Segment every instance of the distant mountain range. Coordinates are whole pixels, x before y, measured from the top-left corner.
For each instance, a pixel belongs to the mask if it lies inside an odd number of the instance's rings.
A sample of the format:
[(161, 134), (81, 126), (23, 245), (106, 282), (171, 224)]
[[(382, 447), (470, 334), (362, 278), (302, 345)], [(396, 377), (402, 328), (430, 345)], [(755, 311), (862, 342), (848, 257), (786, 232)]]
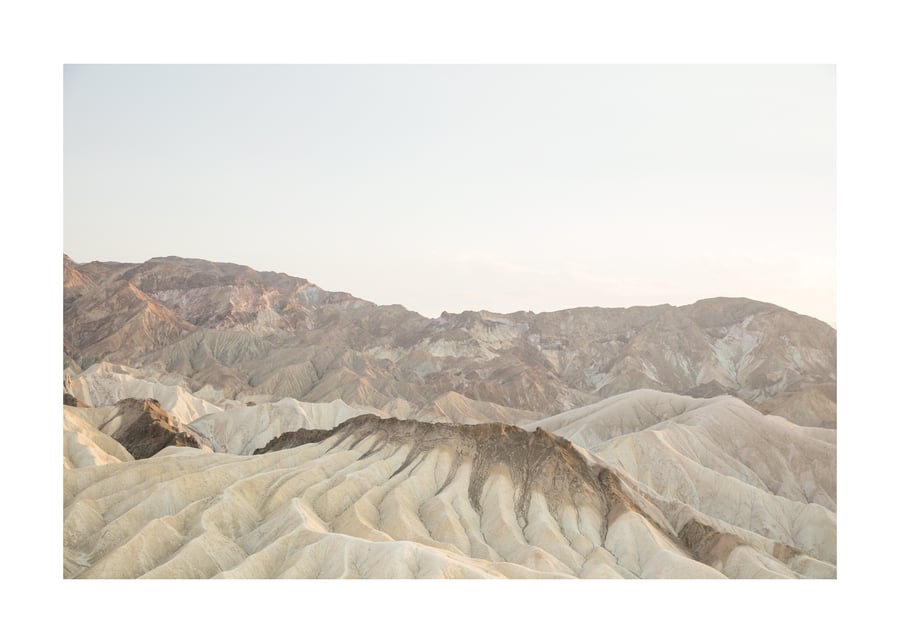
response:
[(237, 265), (174, 257), (155, 258), (140, 264), (94, 262), (79, 264), (64, 255), (64, 354), (70, 376), (102, 361), (133, 367), (143, 377), (181, 385), (207, 399), (230, 398), (264, 403), (288, 397), (307, 402), (342, 402), (396, 417), (463, 422), (492, 421), (524, 423), (636, 389), (650, 389), (699, 397), (734, 395), (762, 412), (780, 415), (804, 426), (836, 426), (836, 331), (822, 321), (750, 299), (715, 298), (680, 307), (582, 308), (545, 313), (469, 311), (429, 319), (399, 306), (379, 306), (346, 293), (325, 291), (304, 279)]

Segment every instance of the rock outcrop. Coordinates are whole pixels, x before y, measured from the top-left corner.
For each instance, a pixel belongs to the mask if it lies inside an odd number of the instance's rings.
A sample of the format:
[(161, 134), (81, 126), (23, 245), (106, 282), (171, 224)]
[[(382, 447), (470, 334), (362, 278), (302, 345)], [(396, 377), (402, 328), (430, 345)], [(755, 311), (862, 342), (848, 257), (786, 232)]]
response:
[(157, 400), (151, 399), (140, 400), (134, 399), (125, 399), (116, 404), (121, 412), (110, 421), (119, 424), (117, 429), (111, 433), (113, 439), (122, 444), (135, 459), (149, 458), (169, 446), (200, 448), (197, 438), (181, 429), (178, 423), (162, 408)]

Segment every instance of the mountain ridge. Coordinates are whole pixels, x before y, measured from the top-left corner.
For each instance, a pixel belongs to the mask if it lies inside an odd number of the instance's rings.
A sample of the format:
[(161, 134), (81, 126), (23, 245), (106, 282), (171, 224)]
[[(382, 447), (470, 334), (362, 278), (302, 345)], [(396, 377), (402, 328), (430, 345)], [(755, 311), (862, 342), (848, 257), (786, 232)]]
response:
[[(431, 321), (450, 316), (463, 316), (468, 314), (504, 316), (557, 314), (568, 311), (592, 311), (596, 310), (615, 311), (627, 311), (641, 309), (654, 309), (663, 307), (682, 308), (713, 302), (740, 302), (783, 310), (795, 315), (825, 324), (835, 331), (835, 326), (817, 317), (795, 311), (775, 303), (739, 296), (719, 295), (701, 298), (689, 304), (674, 304), (666, 302), (655, 304), (637, 304), (629, 306), (577, 306), (547, 310), (535, 311), (531, 309), (519, 309), (507, 312), (501, 312), (484, 309), (463, 309), (457, 312), (445, 310), (433, 317), (399, 303), (380, 304), (347, 291), (325, 291), (336, 294), (349, 296), (356, 300), (384, 308), (397, 307)], [(140, 266), (147, 264), (172, 261), (179, 262), (192, 262), (219, 265), (242, 269), (248, 269), (259, 275), (297, 280), (319, 288), (316, 283), (308, 279), (291, 275), (282, 271), (272, 270), (257, 270), (246, 265), (233, 262), (208, 260), (197, 257), (184, 257), (176, 255), (158, 256), (151, 257), (143, 262), (129, 262), (94, 260), (82, 263), (75, 261), (68, 253), (63, 253), (64, 265), (70, 267), (97, 265)]]
[(399, 305), (380, 306), (347, 293), (325, 291), (306, 279), (245, 266), (163, 256), (140, 264), (97, 262), (77, 264), (64, 254), (65, 359), (83, 368), (101, 360), (182, 375), (193, 390), (212, 384), (232, 396), (255, 393), (324, 403), (339, 399), (358, 406), (422, 410), (441, 396), (453, 392), (470, 399), (546, 416), (640, 387), (701, 396), (731, 394), (768, 411), (830, 427), (836, 423), (836, 331), (825, 323), (769, 303), (742, 298), (714, 297), (683, 306), (583, 307), (559, 311), (502, 313), (467, 311), (428, 318)]

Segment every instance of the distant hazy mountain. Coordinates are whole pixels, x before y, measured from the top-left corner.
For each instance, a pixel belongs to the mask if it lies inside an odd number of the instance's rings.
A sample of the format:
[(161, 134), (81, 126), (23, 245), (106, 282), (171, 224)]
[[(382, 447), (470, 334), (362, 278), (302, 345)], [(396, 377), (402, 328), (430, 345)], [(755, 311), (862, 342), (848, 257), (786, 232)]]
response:
[(730, 394), (757, 408), (807, 425), (834, 426), (836, 415), (836, 331), (825, 323), (770, 304), (744, 299), (714, 298), (679, 307), (583, 308), (545, 313), (520, 312), (509, 314), (470, 311), (429, 319), (399, 306), (379, 306), (344, 293), (326, 292), (304, 279), (234, 265), (173, 257), (152, 259), (142, 264), (98, 262), (79, 264), (64, 256), (64, 346), (66, 362), (73, 374), (101, 360), (133, 367), (147, 379), (197, 392), (203, 398), (273, 401), (286, 397), (313, 403), (340, 400), (354, 407), (380, 410), (389, 415), (428, 419), (529, 421), (640, 388), (704, 397)]

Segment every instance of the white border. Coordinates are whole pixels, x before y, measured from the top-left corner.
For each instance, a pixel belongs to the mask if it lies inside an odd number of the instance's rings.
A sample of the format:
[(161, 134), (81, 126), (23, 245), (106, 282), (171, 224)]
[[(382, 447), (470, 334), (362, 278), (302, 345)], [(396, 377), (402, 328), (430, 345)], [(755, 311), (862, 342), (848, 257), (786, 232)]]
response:
[[(896, 216), (897, 136), (896, 41), (886, 3), (788, 2), (634, 2), (630, 3), (418, 2), (248, 3), (242, 2), (148, 2), (16, 3), (6, 8), (1, 32), (5, 93), (2, 124), (4, 172), (4, 329), (9, 349), (4, 365), (4, 406), (10, 410), (3, 472), (5, 589), (13, 590), (5, 630), (95, 641), (131, 636), (222, 636), (232, 639), (280, 634), (299, 637), (364, 638), (546, 637), (555, 640), (616, 636), (737, 639), (874, 633), (887, 625), (889, 591), (874, 584), (893, 572), (892, 504), (880, 498), (890, 488), (897, 422), (884, 403), (897, 395), (889, 366), (897, 364), (893, 310), (896, 237), (885, 223)], [(137, 583), (61, 581), (59, 420), (61, 195), (62, 64), (105, 62), (345, 62), (838, 63), (838, 229), (840, 409), (839, 472), (839, 581), (826, 583), (548, 582), (379, 582)]]

